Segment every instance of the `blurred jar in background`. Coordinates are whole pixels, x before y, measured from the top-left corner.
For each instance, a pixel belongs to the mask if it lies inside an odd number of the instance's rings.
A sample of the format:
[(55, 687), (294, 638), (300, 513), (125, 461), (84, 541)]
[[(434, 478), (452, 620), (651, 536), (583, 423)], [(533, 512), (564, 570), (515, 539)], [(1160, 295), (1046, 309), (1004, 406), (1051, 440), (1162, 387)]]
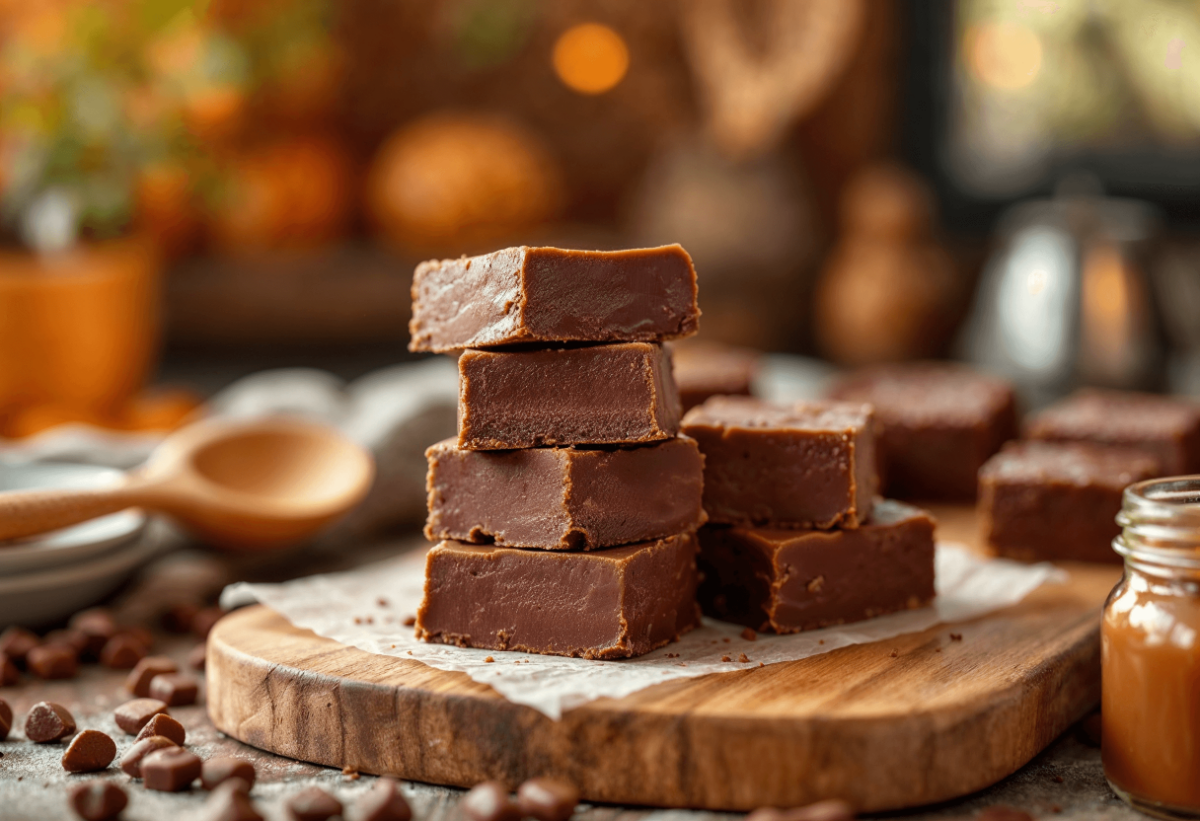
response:
[(840, 364), (855, 365), (931, 357), (941, 352), (956, 322), (961, 289), (949, 254), (933, 240), (933, 200), (923, 180), (902, 167), (888, 163), (868, 167), (856, 175), (842, 196), (840, 239), (827, 259), (815, 293), (815, 330), (821, 351)]
[(557, 216), (564, 200), (562, 174), (550, 149), (537, 134), (501, 116), (460, 112), (439, 112), (419, 119), (397, 130), (379, 149), (367, 178), (366, 211), (384, 239), (405, 251), (426, 255), (451, 254), (489, 250), (495, 244), (529, 242), (529, 235)]
[(10, 436), (33, 432), (26, 415), (32, 412), (61, 421), (102, 421), (122, 415), (131, 398), (141, 389), (154, 363), (159, 334), (159, 260), (150, 243), (135, 239), (81, 244), (56, 254), (39, 254), (8, 251), (0, 253), (0, 391), (0, 415)]

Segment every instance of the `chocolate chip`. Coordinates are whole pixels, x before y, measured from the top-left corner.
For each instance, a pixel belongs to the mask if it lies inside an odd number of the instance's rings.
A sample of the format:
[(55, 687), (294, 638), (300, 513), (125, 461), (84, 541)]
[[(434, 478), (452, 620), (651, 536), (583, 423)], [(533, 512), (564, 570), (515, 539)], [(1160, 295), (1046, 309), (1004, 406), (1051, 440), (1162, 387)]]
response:
[(533, 778), (520, 785), (517, 795), (518, 807), (523, 816), (531, 817), (539, 821), (565, 821), (572, 815), (579, 800), (578, 790), (569, 783), (550, 778)]
[(203, 671), (206, 666), (206, 643), (200, 643), (193, 648), (189, 653), (187, 661), (187, 665), (191, 668), (196, 670)]
[(201, 639), (206, 639), (212, 628), (220, 618), (224, 615), (224, 611), (218, 607), (210, 607), (199, 610), (193, 619), (192, 626), (192, 633)]
[(473, 821), (520, 821), (521, 813), (515, 802), (510, 797), (508, 789), (498, 781), (487, 781), (473, 787), (460, 802), (461, 809)]
[(69, 803), (76, 814), (85, 821), (110, 821), (118, 817), (127, 805), (128, 799), (125, 791), (115, 784), (105, 780), (94, 780), (74, 786), (69, 793)]
[(0, 686), (9, 686), (18, 683), (20, 679), (20, 674), (16, 666), (8, 655), (4, 653), (0, 653)]
[(165, 713), (168, 705), (155, 699), (143, 698), (130, 701), (117, 708), (114, 712), (114, 718), (119, 728), (128, 734), (136, 735), (141, 731), (154, 715)]
[(0, 633), (0, 653), (4, 654), (13, 662), (17, 664), (23, 663), (29, 651), (41, 643), (36, 635), (27, 629), (17, 626), (12, 626)]
[(178, 746), (173, 740), (162, 736), (151, 736), (137, 740), (121, 759), (120, 766), (121, 770), (133, 778), (141, 778), (141, 764), (145, 757), (152, 753), (162, 749)]
[(136, 638), (128, 634), (123, 633), (112, 636), (104, 645), (100, 653), (99, 660), (103, 666), (113, 669), (133, 669), (146, 655), (148, 651), (147, 647)]
[(410, 821), (412, 815), (411, 810), (394, 780), (385, 778), (378, 780), (371, 789), (358, 799), (355, 805), (355, 817), (360, 821)]
[(219, 785), (204, 804), (202, 817), (203, 821), (263, 821), (262, 815), (258, 813), (249, 797), (249, 786), (240, 779), (234, 778)]
[(139, 732), (135, 740), (140, 740), (155, 736), (163, 736), (182, 746), (185, 742), (186, 736), (184, 726), (173, 717), (165, 713), (161, 713), (152, 716)]
[(94, 608), (79, 612), (72, 617), (69, 622), (69, 627), (83, 633), (88, 638), (87, 655), (93, 658), (97, 658), (108, 640), (116, 634), (118, 629), (115, 620), (109, 611), (103, 608)]
[(327, 821), (332, 817), (342, 815), (343, 809), (342, 803), (324, 790), (315, 786), (310, 786), (289, 797), (285, 803), (287, 811), (294, 821)]
[(68, 628), (51, 631), (43, 637), (43, 644), (55, 644), (69, 647), (74, 650), (77, 656), (84, 654), (89, 646), (88, 637), (79, 630)]
[(93, 772), (107, 768), (116, 757), (117, 749), (114, 740), (103, 732), (87, 729), (77, 734), (70, 744), (63, 756), (61, 763), (66, 771), (73, 773)]
[(57, 680), (74, 678), (78, 671), (78, 660), (76, 651), (69, 646), (58, 644), (43, 644), (31, 649), (26, 656), (26, 665), (30, 672), (40, 678), (48, 680)]
[(209, 790), (215, 789), (219, 784), (234, 778), (242, 779), (251, 789), (256, 781), (256, 770), (253, 764), (245, 759), (230, 756), (214, 757), (204, 762), (201, 776), (202, 786)]
[(849, 804), (840, 800), (824, 800), (808, 806), (787, 809), (763, 808), (756, 810), (746, 817), (746, 821), (853, 821), (855, 815)]
[(161, 615), (160, 621), (164, 630), (176, 634), (185, 634), (191, 631), (195, 617), (200, 609), (198, 605), (191, 603), (173, 605)]
[(138, 661), (128, 676), (125, 683), (125, 688), (135, 696), (144, 698), (150, 695), (149, 691), (151, 680), (158, 675), (177, 672), (178, 667), (173, 660), (165, 656), (148, 656)]
[(27, 739), (36, 743), (45, 743), (56, 742), (73, 734), (76, 729), (75, 719), (66, 708), (58, 704), (47, 702), (39, 702), (33, 706), (26, 719), (25, 732)]
[(1090, 746), (1099, 748), (1101, 744), (1102, 729), (1101, 714), (1098, 710), (1083, 718), (1077, 726), (1077, 737), (1081, 742)]
[(155, 676), (150, 684), (149, 695), (153, 698), (163, 701), (170, 707), (191, 705), (197, 701), (198, 685), (196, 679), (189, 675), (174, 673), (168, 673)]
[(1011, 807), (998, 805), (992, 807), (986, 808), (976, 817), (978, 821), (1034, 821), (1033, 817), (1028, 813)]
[(180, 747), (168, 747), (150, 753), (141, 761), (141, 774), (144, 787), (155, 791), (174, 792), (189, 788), (194, 781), (200, 776), (202, 765), (201, 759), (194, 754)]
[(0, 741), (5, 741), (11, 729), (13, 721), (13, 713), (11, 708), (6, 701), (0, 698)]

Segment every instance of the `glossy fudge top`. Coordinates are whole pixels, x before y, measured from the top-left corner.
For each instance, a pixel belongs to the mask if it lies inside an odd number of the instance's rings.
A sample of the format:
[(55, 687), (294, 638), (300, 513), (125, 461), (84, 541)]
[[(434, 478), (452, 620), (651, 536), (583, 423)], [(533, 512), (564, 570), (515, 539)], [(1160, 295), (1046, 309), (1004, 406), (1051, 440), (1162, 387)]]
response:
[(931, 362), (885, 365), (864, 369), (840, 378), (830, 391), (830, 398), (847, 401), (866, 402), (874, 405), (877, 416), (884, 425), (901, 424), (912, 426), (948, 424), (970, 426), (1007, 410), (1014, 402), (1014, 389), (1006, 380), (980, 373), (961, 365)]
[(980, 469), (980, 481), (1012, 483), (1096, 485), (1119, 491), (1128, 485), (1155, 476), (1158, 470), (1157, 460), (1150, 454), (1134, 449), (1085, 443), (1063, 443), (1034, 441), (1010, 442)]
[(656, 248), (615, 251), (583, 251), (541, 247), (515, 247), (476, 257), (422, 262), (416, 269), (412, 291), (413, 305), (410, 350), (441, 352), (524, 343), (642, 341), (660, 341), (690, 336), (698, 330), (697, 277), (690, 256), (678, 244)]
[(857, 434), (865, 429), (870, 430), (873, 424), (871, 407), (867, 404), (847, 402), (801, 402), (788, 406), (773, 404), (753, 397), (733, 396), (715, 396), (687, 413), (684, 423), (687, 427), (717, 428), (731, 430), (751, 430), (772, 429), (805, 433), (830, 433)]

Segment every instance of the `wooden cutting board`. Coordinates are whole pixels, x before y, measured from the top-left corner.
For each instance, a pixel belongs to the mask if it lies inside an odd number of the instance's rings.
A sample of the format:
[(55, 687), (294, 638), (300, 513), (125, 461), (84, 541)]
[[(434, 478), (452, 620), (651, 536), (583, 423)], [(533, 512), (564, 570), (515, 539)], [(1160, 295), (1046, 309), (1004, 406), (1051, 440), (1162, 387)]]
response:
[[(761, 806), (797, 806), (833, 796), (851, 800), (861, 812), (895, 809), (951, 799), (987, 787), (1019, 768), (1099, 702), (1099, 616), (1104, 599), (1121, 574), (1118, 567), (1067, 565), (1070, 581), (1042, 587), (1019, 605), (979, 619), (789, 663), (663, 683), (618, 700), (600, 700), (569, 712), (559, 722), (512, 703), (461, 673), (437, 671), (415, 661), (373, 655), (299, 629), (260, 605), (231, 613), (214, 628), (208, 643), (208, 701), (210, 714), (218, 729), (253, 746), (305, 761), (433, 783), (468, 786), (489, 778), (515, 785), (532, 776), (558, 776), (576, 784), (587, 801), (742, 811)], [(937, 509), (940, 539), (974, 541), (974, 513), (966, 508)]]

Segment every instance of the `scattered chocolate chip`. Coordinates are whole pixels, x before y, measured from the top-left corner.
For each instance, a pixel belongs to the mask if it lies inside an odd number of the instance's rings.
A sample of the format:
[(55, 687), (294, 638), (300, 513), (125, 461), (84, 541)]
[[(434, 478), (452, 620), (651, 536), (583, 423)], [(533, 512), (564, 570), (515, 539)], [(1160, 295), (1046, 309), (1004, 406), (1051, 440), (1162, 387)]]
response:
[(206, 643), (200, 643), (193, 648), (189, 653), (187, 661), (187, 665), (191, 668), (202, 672), (206, 666)]
[(846, 802), (839, 800), (824, 800), (808, 806), (788, 809), (762, 808), (754, 811), (747, 816), (746, 821), (852, 821), (855, 817), (853, 810)]
[(99, 661), (103, 666), (113, 669), (133, 669), (146, 655), (148, 651), (145, 645), (129, 634), (121, 633), (110, 638), (104, 645), (99, 656)]
[(212, 793), (204, 804), (202, 817), (203, 821), (263, 821), (263, 817), (255, 808), (249, 796), (249, 786), (240, 779), (234, 778), (219, 785)]
[(43, 644), (30, 649), (26, 657), (26, 665), (29, 671), (40, 678), (48, 680), (57, 680), (74, 678), (78, 671), (78, 660), (76, 651), (71, 647), (60, 644)]
[(741, 663), (748, 663), (751, 661), (745, 653), (740, 653), (738, 661)]
[(63, 756), (61, 762), (64, 769), (72, 773), (93, 772), (107, 768), (116, 757), (117, 749), (115, 742), (106, 734), (96, 730), (86, 729), (77, 734), (71, 742)]
[(69, 620), (69, 627), (83, 633), (88, 638), (87, 654), (93, 658), (97, 658), (105, 644), (117, 633), (117, 625), (109, 610), (102, 608), (94, 608), (77, 613)]
[(402, 622), (404, 626), (415, 626), (416, 622), (416, 617), (410, 615), (405, 618)]
[(127, 702), (119, 707), (114, 712), (114, 718), (119, 728), (128, 734), (136, 735), (141, 731), (154, 715), (165, 713), (168, 705), (156, 699), (142, 698)]
[(191, 603), (176, 604), (163, 612), (160, 618), (160, 623), (165, 631), (175, 634), (185, 634), (191, 631), (194, 620), (200, 609), (198, 605)]
[(146, 789), (167, 792), (174, 792), (189, 788), (201, 773), (202, 763), (199, 757), (181, 747), (168, 747), (150, 753), (141, 761), (141, 773), (143, 784)]
[(71, 735), (76, 731), (75, 719), (66, 708), (58, 704), (47, 702), (39, 702), (33, 706), (26, 719), (25, 732), (27, 739), (36, 743), (49, 743), (58, 741)]
[(164, 674), (178, 672), (178, 667), (173, 660), (165, 656), (148, 656), (139, 660), (126, 679), (125, 688), (135, 696), (144, 698), (150, 695), (150, 683), (155, 676)]
[(1102, 727), (1101, 722), (1101, 712), (1094, 711), (1079, 722), (1076, 734), (1079, 740), (1083, 743), (1096, 748), (1101, 746)]
[(178, 746), (173, 740), (162, 736), (152, 736), (137, 740), (121, 759), (120, 766), (121, 770), (133, 778), (141, 778), (141, 763), (146, 756), (161, 749)]
[(976, 816), (977, 821), (1034, 821), (1033, 816), (1028, 813), (1011, 807), (1000, 805), (986, 808)]
[(28, 652), (39, 645), (40, 641), (36, 635), (27, 629), (17, 626), (11, 626), (0, 633), (0, 652), (6, 655), (13, 663), (20, 664), (24, 662)]
[(571, 817), (579, 800), (578, 790), (569, 783), (550, 778), (533, 778), (520, 785), (517, 795), (518, 808), (523, 816), (533, 818), (537, 821), (565, 821)]
[(68, 794), (69, 803), (76, 814), (85, 821), (110, 821), (118, 817), (128, 804), (128, 797), (123, 789), (107, 780), (94, 780), (74, 786)]
[(747, 627), (742, 631), (741, 636), (742, 638), (748, 641), (756, 641), (757, 635), (756, 631), (751, 628)]
[(165, 713), (161, 713), (152, 716), (139, 732), (135, 740), (140, 740), (154, 736), (163, 736), (182, 746), (185, 742), (186, 735), (185, 730), (181, 723), (173, 717)]
[(220, 784), (231, 779), (236, 778), (243, 780), (251, 789), (256, 781), (256, 770), (253, 764), (245, 759), (229, 756), (221, 756), (205, 761), (202, 768), (201, 781), (204, 788), (210, 790), (214, 789)]
[(332, 817), (342, 815), (343, 809), (342, 803), (324, 790), (315, 786), (310, 786), (296, 793), (287, 799), (285, 806), (291, 818), (295, 821), (327, 821)]
[(83, 655), (87, 650), (89, 644), (88, 637), (79, 630), (67, 628), (52, 631), (44, 636), (42, 642), (44, 644), (54, 644), (67, 646), (73, 649), (77, 655)]
[(0, 686), (9, 686), (18, 683), (20, 679), (20, 674), (16, 666), (8, 655), (4, 653), (0, 653)]
[(150, 697), (163, 701), (170, 707), (191, 705), (196, 703), (198, 692), (198, 683), (195, 678), (189, 675), (176, 673), (168, 673), (155, 676), (150, 684), (149, 691)]
[(11, 729), (13, 721), (13, 712), (7, 702), (0, 698), (0, 741), (5, 741)]
[(732, 660), (730, 656), (726, 655), (725, 655), (721, 657), (721, 661), (724, 662), (731, 662)]
[(376, 782), (372, 788), (357, 800), (355, 807), (355, 818), (359, 821), (410, 821), (412, 815), (411, 810), (394, 780), (383, 778)]
[(201, 639), (206, 639), (212, 628), (220, 618), (224, 615), (224, 611), (218, 607), (202, 608), (195, 616), (192, 623), (192, 633)]
[(959, 633), (950, 633), (949, 638), (953, 641), (963, 641), (963, 635)]
[(468, 792), (459, 805), (465, 814), (473, 821), (521, 821), (521, 812), (517, 805), (510, 797), (508, 789), (498, 781), (488, 781), (477, 785)]

